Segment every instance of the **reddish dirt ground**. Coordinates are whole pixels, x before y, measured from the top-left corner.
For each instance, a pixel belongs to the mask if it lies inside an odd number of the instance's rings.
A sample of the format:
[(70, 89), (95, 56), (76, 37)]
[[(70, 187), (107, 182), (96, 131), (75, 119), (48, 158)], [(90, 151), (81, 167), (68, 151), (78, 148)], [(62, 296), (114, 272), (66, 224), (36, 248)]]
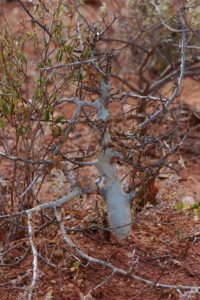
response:
[[(36, 237), (36, 243), (41, 255), (49, 258), (49, 262), (54, 264), (54, 268), (39, 258), (39, 279), (34, 299), (41, 300), (45, 299), (66, 300), (91, 300), (95, 299), (108, 300), (133, 300), (196, 299), (200, 299), (199, 291), (188, 292), (179, 290), (178, 285), (200, 286), (200, 219), (196, 217), (197, 211), (189, 206), (181, 210), (178, 204), (189, 199), (200, 204), (200, 174), (199, 170), (200, 152), (200, 143), (199, 138), (200, 128), (194, 128), (188, 135), (176, 158), (180, 160), (181, 169), (179, 177), (174, 174), (167, 174), (158, 178), (156, 183), (158, 188), (157, 205), (153, 206), (149, 205), (137, 214), (133, 226), (132, 235), (120, 244), (111, 237), (109, 241), (104, 234), (90, 229), (79, 232), (69, 232), (70, 237), (78, 247), (91, 256), (110, 262), (114, 265), (153, 282), (177, 285), (177, 289), (170, 289), (158, 288), (154, 285), (150, 286), (122, 275), (114, 274), (110, 270), (98, 265), (87, 264), (85, 260), (79, 260), (64, 244), (56, 226), (53, 224), (41, 231)], [(20, 266), (0, 269), (0, 300), (26, 299), (23, 288), (30, 284), (32, 272), (32, 255), (28, 254), (27, 258), (22, 262)], [(70, 227), (87, 228), (98, 222), (98, 211), (91, 199), (84, 199), (68, 205), (62, 213), (66, 217), (65, 226)], [(186, 78), (180, 99), (189, 106), (186, 113), (197, 126), (199, 119), (195, 116), (195, 112), (200, 111), (199, 92), (199, 83)], [(6, 8), (6, 15), (12, 26), (16, 26), (24, 14), (13, 1)], [(10, 259), (14, 259), (22, 254), (23, 250), (28, 244), (27, 240), (22, 240), (19, 235), (19, 247), (15, 248)], [(50, 179), (46, 194), (51, 193), (53, 188)]]

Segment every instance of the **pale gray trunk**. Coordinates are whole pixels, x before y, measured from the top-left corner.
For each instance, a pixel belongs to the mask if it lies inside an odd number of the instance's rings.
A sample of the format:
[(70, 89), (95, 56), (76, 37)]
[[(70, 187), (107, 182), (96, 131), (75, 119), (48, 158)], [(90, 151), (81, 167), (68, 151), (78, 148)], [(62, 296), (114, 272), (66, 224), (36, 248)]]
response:
[(131, 232), (131, 226), (132, 220), (131, 215), (130, 200), (134, 197), (135, 193), (126, 194), (123, 190), (117, 176), (117, 171), (115, 165), (110, 163), (110, 161), (113, 156), (112, 150), (108, 148), (106, 150), (102, 150), (96, 163), (96, 167), (98, 170), (101, 176), (97, 182), (100, 194), (102, 195), (106, 202), (108, 213), (109, 220), (111, 227), (111, 229), (115, 234), (119, 240), (126, 238)]
[[(107, 126), (102, 139), (102, 143), (97, 161), (96, 160), (95, 165), (98, 170), (100, 174), (100, 178), (96, 181), (100, 193), (106, 202), (107, 207), (108, 211), (109, 222), (111, 226), (111, 229), (119, 240), (126, 238), (131, 232), (131, 226), (132, 220), (131, 215), (130, 200), (135, 197), (135, 192), (128, 194), (124, 193), (120, 182), (117, 176), (117, 172), (116, 167), (111, 161), (112, 158), (116, 157), (116, 153), (112, 149), (107, 146), (110, 141), (109, 127)], [(106, 106), (107, 101), (109, 96), (109, 92), (108, 87), (106, 83), (102, 81), (101, 84), (101, 98), (94, 103), (97, 111), (96, 116), (96, 120), (102, 122), (102, 128), (106, 125), (109, 120), (109, 112)]]

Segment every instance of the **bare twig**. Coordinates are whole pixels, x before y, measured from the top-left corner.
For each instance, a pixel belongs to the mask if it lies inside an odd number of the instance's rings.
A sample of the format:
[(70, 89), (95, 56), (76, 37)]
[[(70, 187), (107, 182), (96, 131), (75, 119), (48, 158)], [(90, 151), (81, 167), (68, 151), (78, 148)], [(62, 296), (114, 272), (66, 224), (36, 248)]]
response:
[(40, 160), (36, 161), (32, 160), (19, 157), (11, 156), (8, 155), (2, 152), (0, 152), (0, 156), (4, 158), (8, 159), (12, 161), (18, 161), (26, 163), (33, 164), (31, 165), (39, 164), (46, 165), (44, 164), (49, 164), (52, 162), (49, 160)]
[(6, 263), (4, 264), (0, 263), (0, 267), (4, 268), (5, 266), (5, 268), (10, 267), (14, 267), (20, 265), (20, 264), (28, 255), (31, 248), (31, 246), (29, 246), (22, 257), (16, 261), (15, 262), (6, 264)]
[(40, 68), (37, 70), (42, 71), (52, 71), (50, 70), (66, 67), (79, 66), (83, 64), (89, 64), (95, 61), (97, 59), (93, 58), (91, 59), (90, 59), (83, 61), (79, 61), (71, 63), (65, 64), (53, 65), (55, 66), (47, 67)]
[(19, 198), (22, 199), (23, 199), (23, 198), (28, 192), (32, 191), (32, 190), (34, 186), (38, 181), (44, 174), (45, 168), (43, 168), (32, 181), (28, 187), (26, 189), (20, 196)]
[(30, 209), (25, 211), (26, 215), (27, 214), (39, 211), (45, 209), (54, 209), (56, 207), (61, 207), (68, 202), (79, 195), (80, 195), (84, 192), (81, 189), (77, 188), (76, 188), (73, 190), (68, 194), (52, 202), (48, 203), (44, 203), (36, 206)]
[(29, 239), (33, 255), (33, 272), (32, 281), (30, 287), (29, 296), (28, 294), (28, 299), (31, 300), (32, 298), (32, 294), (33, 290), (35, 287), (37, 278), (38, 268), (38, 256), (37, 249), (34, 242), (33, 238), (33, 234), (32, 217), (32, 211), (29, 211), (28, 214), (28, 227)]
[(181, 58), (180, 73), (179, 77), (177, 81), (176, 87), (172, 95), (166, 103), (157, 111), (153, 114), (148, 117), (145, 121), (138, 125), (138, 128), (141, 129), (145, 127), (151, 122), (154, 120), (166, 110), (167, 110), (169, 106), (173, 103), (175, 99), (178, 95), (180, 91), (182, 81), (184, 76), (185, 66), (185, 54), (186, 40), (185, 23), (183, 15), (183, 9), (181, 6), (180, 11), (180, 15), (181, 31), (182, 35), (181, 52)]
[(34, 22), (48, 34), (50, 38), (52, 38), (52, 34), (51, 34), (46, 26), (46, 25), (41, 24), (30, 12), (25, 5), (22, 0), (17, 0), (18, 3), (23, 7), (24, 11), (28, 14), (32, 21), (33, 22)]
[(166, 27), (169, 31), (176, 32), (180, 32), (180, 30), (175, 29), (168, 25), (163, 18), (163, 17), (160, 10), (159, 4), (157, 4), (155, 0), (151, 0), (151, 2), (160, 19), (160, 20), (164, 27)]

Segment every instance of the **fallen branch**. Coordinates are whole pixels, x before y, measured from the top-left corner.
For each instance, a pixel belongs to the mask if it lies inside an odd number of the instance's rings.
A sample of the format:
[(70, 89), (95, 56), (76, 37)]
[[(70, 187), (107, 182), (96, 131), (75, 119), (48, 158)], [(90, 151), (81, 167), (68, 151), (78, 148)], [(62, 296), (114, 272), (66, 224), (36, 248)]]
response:
[(78, 248), (72, 241), (68, 236), (66, 232), (65, 227), (62, 221), (60, 212), (56, 207), (54, 210), (56, 218), (59, 224), (61, 233), (62, 233), (63, 239), (69, 248), (74, 251), (76, 255), (77, 255), (88, 262), (87, 263), (97, 264), (110, 269), (112, 270), (112, 274), (119, 274), (129, 278), (143, 283), (151, 287), (170, 289), (187, 290), (199, 290), (200, 292), (200, 286), (181, 285), (171, 284), (166, 284), (153, 281), (144, 278), (136, 275), (117, 267), (110, 263), (103, 260), (98, 259), (88, 255)]

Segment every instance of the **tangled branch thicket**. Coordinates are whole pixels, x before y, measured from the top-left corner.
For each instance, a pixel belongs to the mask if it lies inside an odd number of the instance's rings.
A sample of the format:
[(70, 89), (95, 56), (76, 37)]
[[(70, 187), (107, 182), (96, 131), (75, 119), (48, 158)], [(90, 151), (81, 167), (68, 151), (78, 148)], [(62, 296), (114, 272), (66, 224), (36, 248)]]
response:
[[(33, 256), (33, 274), (28, 293), (30, 300), (37, 284), (38, 262), (39, 254), (34, 236), (53, 223), (60, 225), (60, 229), (64, 240), (74, 254), (92, 263), (99, 263), (117, 272), (149, 284), (153, 282), (128, 273), (109, 264), (84, 254), (69, 238), (60, 211), (65, 204), (73, 199), (81, 198), (85, 201), (99, 195), (105, 200), (108, 213), (109, 227), (103, 230), (113, 232), (120, 241), (130, 234), (133, 220), (133, 211), (145, 205), (153, 195), (154, 182), (162, 167), (174, 168), (170, 158), (183, 141), (172, 138), (180, 126), (178, 118), (174, 118), (164, 133), (158, 126), (170, 113), (171, 106), (179, 94), (183, 79), (186, 75), (198, 80), (199, 72), (199, 52), (198, 1), (181, 2), (171, 5), (166, 1), (127, 1), (125, 5), (120, 0), (116, 8), (109, 3), (102, 5), (98, 19), (89, 22), (84, 10), (85, 5), (76, 1), (58, 1), (57, 7), (53, 1), (34, 2), (28, 6), (24, 1), (18, 0), (19, 5), (27, 14), (26, 20), (22, 21), (17, 31), (13, 31), (7, 23), (0, 35), (0, 107), (1, 113), (0, 130), (1, 150), (0, 155), (2, 168), (8, 170), (1, 178), (1, 202), (0, 213), (1, 228), (5, 233), (1, 251), (1, 267), (18, 266), (27, 256), (31, 249)], [(41, 199), (42, 192), (49, 175), (56, 168), (66, 177), (66, 193), (60, 198), (43, 203)], [(13, 247), (19, 244), (17, 236), (20, 232), (20, 238), (29, 240), (30, 246), (23, 248), (24, 254), (17, 260), (11, 262), (10, 257)], [(156, 283), (157, 286), (170, 288), (174, 286)]]

